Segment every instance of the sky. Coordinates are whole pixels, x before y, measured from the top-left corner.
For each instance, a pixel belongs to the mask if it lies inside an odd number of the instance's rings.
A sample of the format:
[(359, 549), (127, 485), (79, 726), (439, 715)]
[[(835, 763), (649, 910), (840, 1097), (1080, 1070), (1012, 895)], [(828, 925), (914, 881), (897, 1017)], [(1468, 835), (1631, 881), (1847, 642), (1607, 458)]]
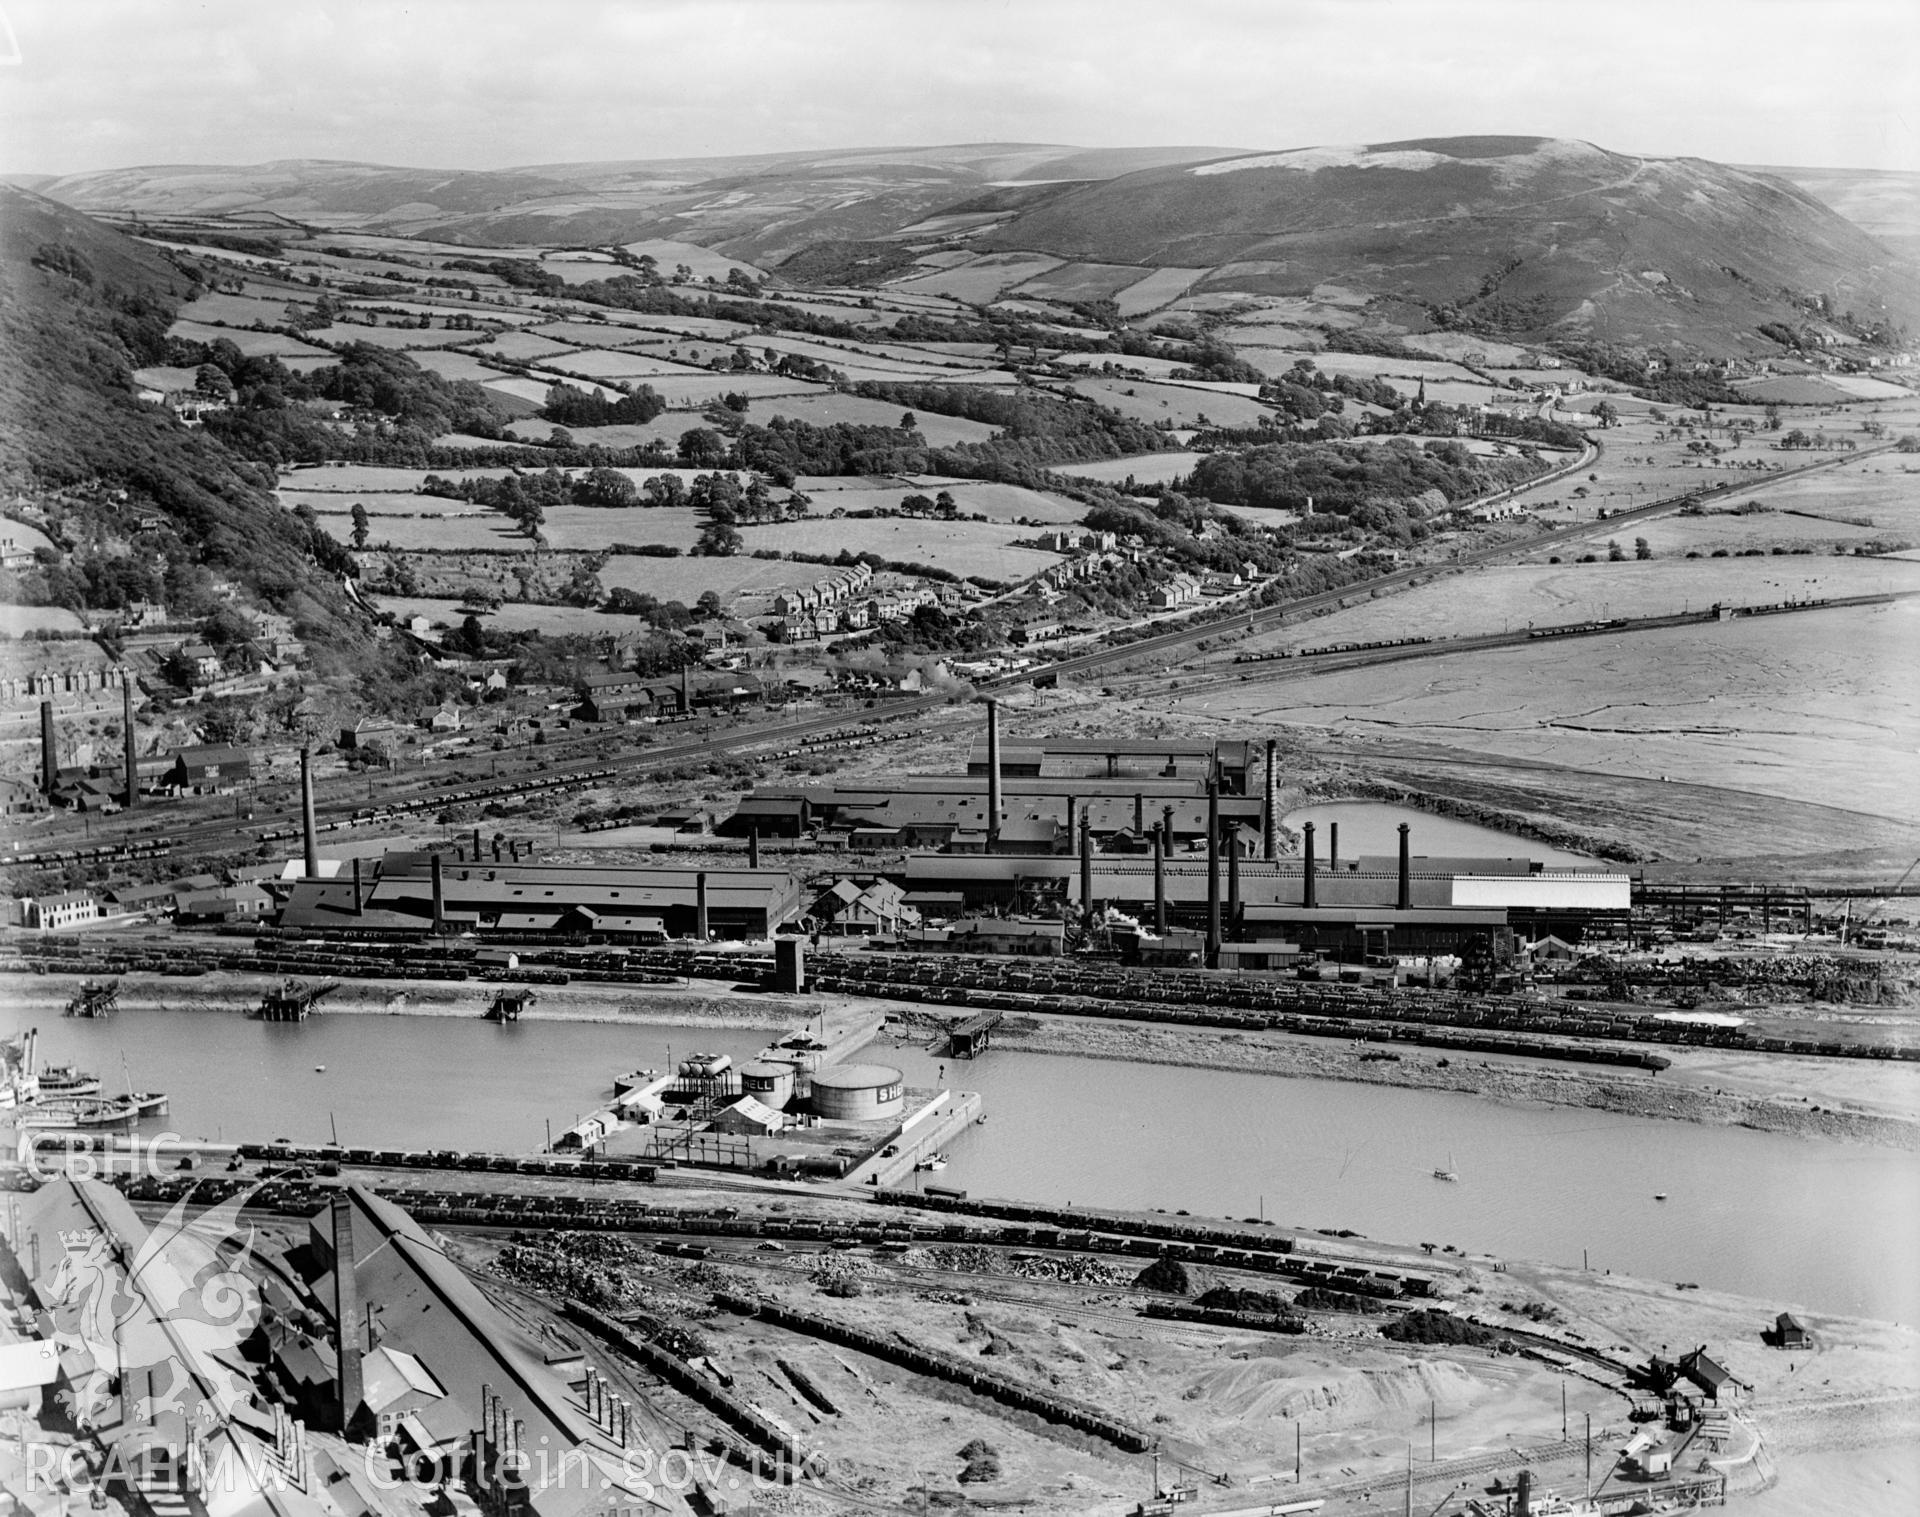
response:
[(449, 169), (833, 148), (991, 141), (1270, 149), (1475, 133), (1567, 135), (1630, 154), (1699, 156), (1728, 162), (1920, 171), (1920, 3), (1910, 0), (882, 0), (0, 0), (0, 172), (61, 174), (160, 163), (255, 163), (281, 158), (331, 158)]

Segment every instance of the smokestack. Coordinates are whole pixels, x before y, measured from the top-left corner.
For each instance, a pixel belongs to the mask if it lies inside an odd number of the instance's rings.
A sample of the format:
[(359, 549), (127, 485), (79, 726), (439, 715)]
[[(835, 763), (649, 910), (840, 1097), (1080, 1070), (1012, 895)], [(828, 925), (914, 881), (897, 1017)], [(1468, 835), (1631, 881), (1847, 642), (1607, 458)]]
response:
[(691, 713), (690, 685), (690, 675), (688, 667), (684, 663), (681, 668), (681, 714), (687, 715)]
[(1134, 798), (1134, 810), (1133, 829), (1136, 835), (1142, 834), (1144, 830), (1143, 797), (1141, 792), (1136, 791)]
[(1263, 810), (1264, 856), (1269, 861), (1277, 860), (1279, 851), (1279, 820), (1277, 812), (1276, 740), (1268, 738), (1265, 748), (1265, 792)]
[(1001, 805), (1001, 780), (998, 712), (997, 701), (989, 699), (987, 703), (988, 796), (987, 837), (989, 850), (999, 841)]
[(1066, 821), (1069, 847), (1070, 851), (1077, 847), (1078, 829), (1078, 812), (1075, 798), (1070, 795), (1067, 799), (1067, 810)]
[(361, 1309), (357, 1291), (351, 1200), (344, 1192), (336, 1192), (331, 1203), (330, 1225), (333, 1256), (334, 1292), (334, 1347), (336, 1352), (339, 1426), (343, 1434), (363, 1398), (361, 1351), (359, 1339)]
[(1403, 822), (1398, 826), (1399, 838), (1398, 893), (1397, 902), (1398, 909), (1402, 911), (1409, 910), (1411, 905), (1409, 824)]
[(1167, 930), (1167, 912), (1165, 870), (1165, 855), (1169, 826), (1164, 824), (1153, 833), (1154, 899), (1154, 920), (1156, 933), (1164, 936)]
[(1090, 924), (1093, 915), (1092, 878), (1092, 843), (1090, 819), (1084, 816), (1081, 820), (1079, 846), (1080, 863), (1079, 867), (1081, 903), (1082, 912)]
[(709, 936), (708, 894), (707, 875), (706, 871), (699, 871), (696, 876), (695, 937), (704, 942)]
[(40, 707), (40, 720), (43, 793), (50, 797), (55, 789), (58, 768), (55, 745), (53, 708), (51, 700), (42, 700)]
[(1329, 821), (1329, 856), (1328, 867), (1330, 872), (1338, 869), (1338, 842), (1339, 834), (1337, 821)]
[(1315, 823), (1306, 820), (1303, 824), (1303, 893), (1302, 906), (1310, 910), (1316, 906), (1315, 852)]
[(759, 835), (757, 823), (750, 824), (748, 836), (748, 865), (751, 870), (760, 868)]
[(1524, 1467), (1517, 1473), (1514, 1511), (1515, 1517), (1530, 1517), (1531, 1489), (1531, 1470)]
[(1217, 968), (1221, 933), (1221, 892), (1219, 848), (1219, 789), (1217, 775), (1210, 775), (1207, 784), (1207, 829), (1208, 921), (1206, 943), (1206, 968)]
[(430, 855), (433, 930), (437, 932), (442, 930), (445, 919), (445, 913), (442, 860), (437, 852)]
[(363, 914), (362, 860), (357, 856), (351, 861), (353, 890), (353, 915), (357, 917)]
[(471, 833), (472, 849), (470, 857), (472, 863), (477, 864), (482, 860), (482, 844), (480, 827), (474, 826)]
[(135, 734), (132, 692), (132, 680), (130, 674), (123, 674), (123, 712), (125, 807), (132, 810), (137, 804), (138, 793)]
[(1230, 930), (1238, 938), (1241, 909), (1240, 872), (1240, 852), (1237, 834), (1226, 845), (1228, 886), (1227, 921)]
[(319, 877), (311, 766), (311, 747), (304, 744), (300, 751), (300, 763), (304, 858), (304, 876), (310, 880)]
[(494, 1397), (489, 1383), (482, 1383), (482, 1401), (483, 1421), (482, 1434), (483, 1444), (490, 1445), (494, 1440), (496, 1433)]

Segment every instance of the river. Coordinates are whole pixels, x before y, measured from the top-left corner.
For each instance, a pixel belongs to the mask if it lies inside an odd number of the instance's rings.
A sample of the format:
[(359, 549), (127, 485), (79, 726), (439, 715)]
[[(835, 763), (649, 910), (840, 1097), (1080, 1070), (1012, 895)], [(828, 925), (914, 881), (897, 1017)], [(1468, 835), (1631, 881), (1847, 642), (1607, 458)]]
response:
[(1398, 857), (1398, 823), (1408, 823), (1410, 847), (1415, 856), (1497, 858), (1522, 857), (1554, 867), (1602, 867), (1601, 860), (1473, 823), (1392, 804), (1363, 801), (1316, 803), (1285, 814), (1283, 824), (1296, 832), (1305, 820), (1316, 823), (1316, 853), (1324, 861), (1329, 847), (1328, 823), (1338, 823), (1340, 855), (1349, 860), (1365, 855)]
[[(999, 1052), (944, 1068), (948, 1082), (984, 1093), (988, 1120), (956, 1143), (941, 1181), (981, 1194), (1269, 1219), (1304, 1227), (1347, 1227), (1382, 1241), (1448, 1244), (1475, 1251), (1595, 1267), (1749, 1294), (1775, 1304), (1920, 1323), (1920, 1157), (1899, 1152), (1569, 1109), (1516, 1107), (1458, 1094), (1090, 1059)], [(303, 1024), (270, 1025), (219, 1012), (135, 1012), (96, 1022), (42, 1021), (42, 1059), (78, 1063), (120, 1084), (123, 1056), (138, 1088), (167, 1090), (172, 1111), (149, 1129), (206, 1137), (324, 1141), (334, 1131), (347, 1144), (527, 1150), (609, 1097), (614, 1074), (702, 1050), (748, 1057), (769, 1039), (758, 1030), (540, 1021), (500, 1027), (471, 1018), (322, 1014)], [(913, 1086), (934, 1086), (941, 1068), (917, 1047), (882, 1044), (861, 1057), (901, 1066)], [(18, 1017), (0, 1010), (0, 1034), (17, 1030)], [(1434, 1168), (1457, 1171), (1457, 1183), (1434, 1179)]]

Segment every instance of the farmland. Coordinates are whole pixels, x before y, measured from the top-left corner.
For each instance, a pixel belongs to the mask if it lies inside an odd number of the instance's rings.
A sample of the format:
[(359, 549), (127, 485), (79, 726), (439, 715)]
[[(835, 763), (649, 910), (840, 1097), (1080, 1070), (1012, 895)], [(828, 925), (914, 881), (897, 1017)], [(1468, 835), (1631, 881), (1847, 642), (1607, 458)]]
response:
[(1002, 583), (1027, 578), (1057, 561), (1057, 556), (1042, 550), (1009, 546), (1007, 528), (996, 523), (948, 522), (895, 518), (849, 519), (800, 522), (750, 528), (745, 531), (749, 550), (874, 553), (885, 559), (931, 564), (963, 577), (982, 576)]
[(1900, 673), (1920, 661), (1920, 605), (1905, 601), (1890, 607), (1836, 610), (1643, 632), (1600, 640), (1562, 639), (1491, 652), (1460, 654), (1352, 672), (1302, 673), (1296, 678), (1193, 693), (1178, 708), (1226, 722), (1299, 725), (1360, 742), (1372, 737), (1433, 742), (1452, 750), (1645, 779), (1665, 778), (1807, 803), (1832, 804), (1907, 824), (1920, 823), (1920, 797), (1908, 781), (1908, 756), (1920, 748), (1920, 701)]

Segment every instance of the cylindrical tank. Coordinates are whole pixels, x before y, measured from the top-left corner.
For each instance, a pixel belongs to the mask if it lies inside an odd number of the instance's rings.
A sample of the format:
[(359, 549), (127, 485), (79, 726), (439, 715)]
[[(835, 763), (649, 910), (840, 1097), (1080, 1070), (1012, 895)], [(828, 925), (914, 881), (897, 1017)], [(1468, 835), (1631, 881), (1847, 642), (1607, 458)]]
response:
[(694, 1079), (705, 1078), (709, 1079), (721, 1076), (732, 1066), (731, 1056), (723, 1054), (717, 1055), (696, 1052), (679, 1063), (679, 1073), (683, 1078)]
[(836, 1120), (869, 1120), (898, 1116), (904, 1109), (904, 1084), (902, 1072), (893, 1067), (874, 1064), (835, 1065), (815, 1071), (812, 1077), (811, 1107), (820, 1117)]
[(742, 1094), (753, 1098), (775, 1110), (783, 1110), (794, 1095), (794, 1068), (787, 1064), (755, 1060), (741, 1067), (740, 1073)]

